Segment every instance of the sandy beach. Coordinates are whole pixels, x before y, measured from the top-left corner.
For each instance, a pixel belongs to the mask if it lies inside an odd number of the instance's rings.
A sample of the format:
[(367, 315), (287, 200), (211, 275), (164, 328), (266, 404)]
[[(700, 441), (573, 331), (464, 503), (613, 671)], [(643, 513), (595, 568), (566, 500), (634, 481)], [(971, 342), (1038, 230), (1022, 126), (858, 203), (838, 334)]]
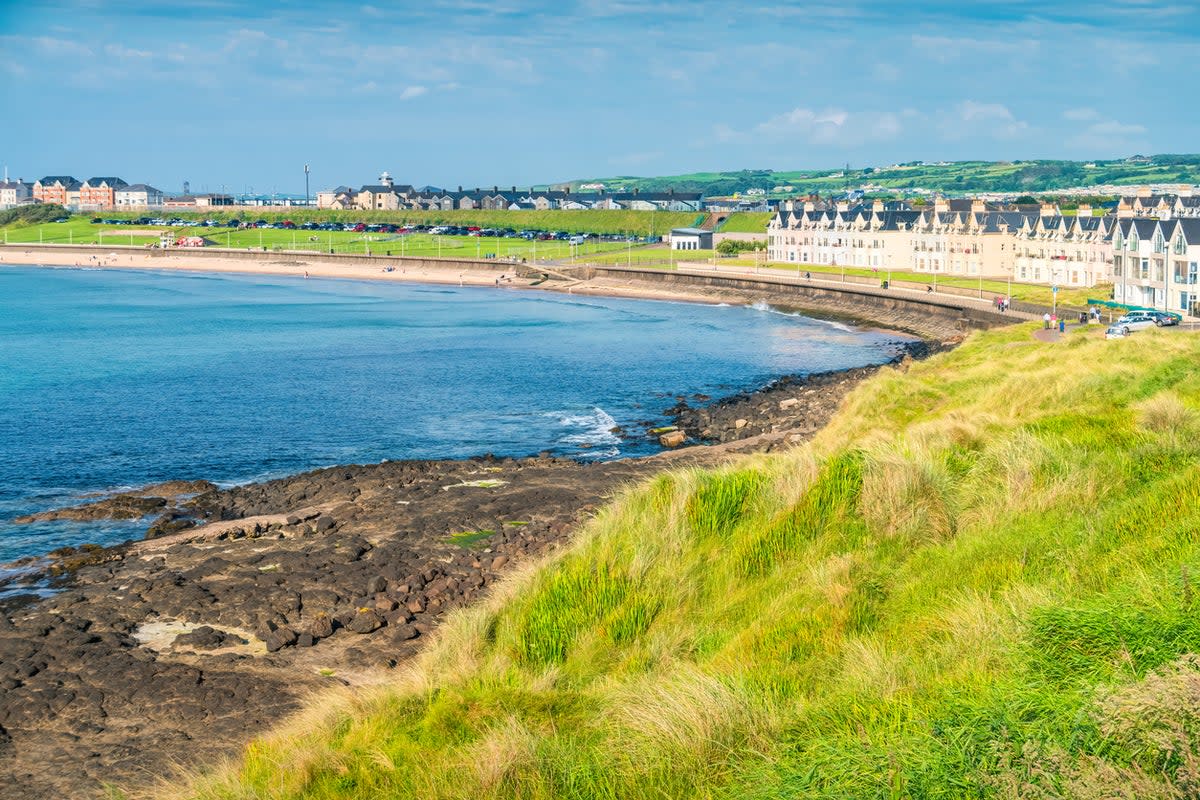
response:
[[(926, 313), (923, 307), (872, 307), (859, 304), (850, 296), (811, 302), (783, 290), (779, 283), (757, 282), (752, 274), (732, 276), (752, 281), (746, 289), (701, 284), (685, 285), (613, 276), (542, 281), (530, 275), (540, 268), (552, 271), (564, 268), (558, 264), (536, 265), (499, 261), (493, 265), (481, 261), (445, 262), (427, 258), (345, 257), (301, 253), (227, 252), (146, 251), (114, 249), (9, 245), (0, 247), (0, 266), (44, 266), (49, 267), (273, 275), (300, 278), (381, 281), (535, 290), (577, 295), (713, 304), (743, 305), (759, 302), (865, 327), (902, 331), (932, 340), (955, 338), (962, 331), (949, 317)], [(814, 278), (804, 283), (810, 287), (840, 290), (843, 284)], [(959, 297), (937, 297), (942, 301), (973, 304)]]

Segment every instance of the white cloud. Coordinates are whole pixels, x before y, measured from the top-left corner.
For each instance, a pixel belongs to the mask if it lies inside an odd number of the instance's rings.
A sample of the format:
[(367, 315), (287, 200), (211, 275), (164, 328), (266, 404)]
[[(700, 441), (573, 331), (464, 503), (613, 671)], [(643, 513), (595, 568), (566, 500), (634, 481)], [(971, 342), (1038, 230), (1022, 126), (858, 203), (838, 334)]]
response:
[(747, 134), (741, 134), (727, 127), (717, 127), (716, 136), (726, 141), (759, 137), (775, 140), (799, 139), (813, 145), (856, 145), (871, 141), (887, 141), (895, 138), (902, 132), (904, 112), (878, 111), (851, 111), (833, 107), (820, 110), (800, 107), (772, 117), (758, 124)]
[(1147, 127), (1139, 124), (1124, 123), (1113, 119), (1103, 119), (1096, 115), (1079, 128), (1066, 142), (1073, 147), (1092, 155), (1105, 155), (1142, 149), (1148, 144), (1145, 138), (1149, 131)]
[(1083, 107), (1084, 108), (1076, 108), (1068, 109), (1062, 112), (1062, 118), (1069, 121), (1090, 121), (1099, 119), (1100, 115), (1095, 109)]
[(1028, 131), (1030, 126), (1027, 122), (1017, 119), (1007, 106), (997, 103), (986, 103), (973, 100), (966, 100), (959, 104), (948, 114), (944, 113), (938, 115), (942, 133), (948, 138), (954, 139), (975, 136), (990, 136), (994, 138), (1015, 138)]
[(105, 46), (105, 53), (110, 56), (122, 60), (151, 58), (153, 52), (128, 48), (118, 44), (110, 44)]
[(416, 85), (407, 87), (400, 93), (399, 98), (401, 100), (409, 100), (419, 97), (428, 93), (428, 88), (424, 86)]

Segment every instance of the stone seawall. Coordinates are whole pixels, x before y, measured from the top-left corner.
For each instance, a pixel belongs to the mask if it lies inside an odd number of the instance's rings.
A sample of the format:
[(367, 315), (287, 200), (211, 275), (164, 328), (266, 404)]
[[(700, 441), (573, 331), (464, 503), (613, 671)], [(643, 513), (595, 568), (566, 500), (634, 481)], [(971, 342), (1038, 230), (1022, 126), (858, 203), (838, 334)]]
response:
[(981, 305), (973, 305), (951, 298), (818, 281), (802, 281), (774, 276), (743, 276), (683, 270), (659, 270), (606, 266), (590, 266), (572, 271), (575, 276), (592, 281), (622, 281), (676, 288), (707, 290), (725, 294), (735, 292), (749, 301), (760, 300), (818, 314), (830, 314), (899, 327), (927, 336), (932, 334), (941, 336), (1016, 323), (1027, 319), (1027, 315), (1014, 313), (1002, 314)]

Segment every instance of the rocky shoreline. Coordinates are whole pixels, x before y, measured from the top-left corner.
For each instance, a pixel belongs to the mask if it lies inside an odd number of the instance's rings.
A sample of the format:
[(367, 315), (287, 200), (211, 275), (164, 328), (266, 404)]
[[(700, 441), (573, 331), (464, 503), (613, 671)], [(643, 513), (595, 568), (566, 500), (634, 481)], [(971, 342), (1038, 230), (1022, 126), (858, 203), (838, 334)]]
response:
[[(825, 424), (845, 395), (879, 366), (777, 381), (766, 388), (695, 409), (682, 401), (666, 411), (685, 440), (709, 443), (642, 458), (590, 463), (552, 457), (395, 462), (330, 468), (224, 490), (204, 481), (171, 482), (36, 516), (40, 519), (157, 515), (143, 540), (114, 547), (65, 548), (35, 566), (61, 590), (49, 598), (9, 598), (0, 612), (0, 795), (28, 798), (103, 797), (105, 784), (141, 789), (176, 764), (204, 764), (235, 753), (252, 737), (297, 709), (306, 693), (336, 684), (367, 684), (413, 654), (449, 610), (476, 601), (511, 568), (559, 547), (606, 500), (637, 480), (683, 465), (719, 463), (737, 452), (769, 450), (805, 441)], [(938, 349), (917, 345), (906, 359)]]

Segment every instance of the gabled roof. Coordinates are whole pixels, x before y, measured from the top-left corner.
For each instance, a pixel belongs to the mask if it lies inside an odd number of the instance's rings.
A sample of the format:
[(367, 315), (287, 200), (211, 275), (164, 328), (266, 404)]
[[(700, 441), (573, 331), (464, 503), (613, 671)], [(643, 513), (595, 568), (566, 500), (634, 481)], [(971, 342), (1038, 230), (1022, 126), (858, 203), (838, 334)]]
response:
[(130, 192), (163, 193), (159, 189), (143, 183), (128, 185), (120, 188), (116, 191)]
[(71, 176), (47, 176), (40, 179), (37, 183), (46, 186), (52, 185), (57, 183), (69, 188), (72, 187), (77, 187), (81, 185), (77, 179)]
[(126, 182), (118, 177), (102, 177), (90, 177), (85, 183), (90, 187), (98, 187), (102, 185), (106, 185), (110, 188), (120, 188), (126, 186)]
[(1191, 245), (1200, 245), (1200, 218), (1181, 218), (1177, 220), (1178, 227), (1187, 243)]

